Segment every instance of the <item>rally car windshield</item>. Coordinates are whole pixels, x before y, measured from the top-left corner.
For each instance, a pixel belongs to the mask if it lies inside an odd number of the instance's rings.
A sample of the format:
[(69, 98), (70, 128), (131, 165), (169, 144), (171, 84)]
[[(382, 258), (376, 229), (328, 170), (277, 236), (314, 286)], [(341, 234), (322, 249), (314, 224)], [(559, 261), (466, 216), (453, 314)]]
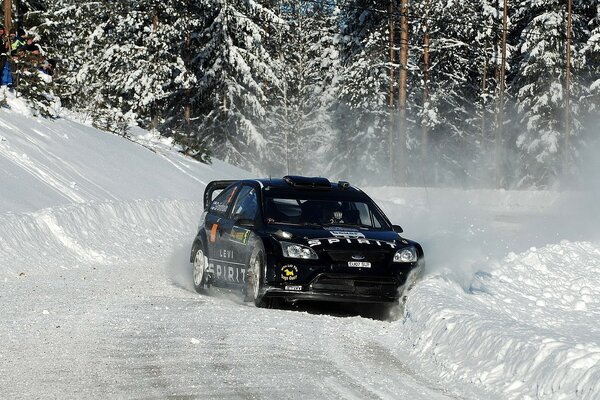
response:
[(266, 198), (264, 211), (265, 217), (265, 221), (270, 224), (287, 224), (307, 226), (316, 225), (320, 226), (335, 225), (343, 225), (375, 229), (380, 229), (387, 226), (386, 222), (377, 211), (364, 202), (343, 200), (300, 199), (278, 198)]

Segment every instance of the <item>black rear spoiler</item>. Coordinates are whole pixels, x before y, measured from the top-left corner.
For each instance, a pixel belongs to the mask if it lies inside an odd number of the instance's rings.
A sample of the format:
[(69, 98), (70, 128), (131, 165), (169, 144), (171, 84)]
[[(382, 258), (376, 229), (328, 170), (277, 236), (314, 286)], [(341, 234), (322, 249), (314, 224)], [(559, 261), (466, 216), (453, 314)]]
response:
[(213, 200), (212, 196), (214, 192), (218, 190), (222, 190), (226, 188), (232, 184), (238, 182), (237, 180), (222, 180), (218, 181), (211, 181), (206, 187), (204, 193), (204, 209), (205, 211)]

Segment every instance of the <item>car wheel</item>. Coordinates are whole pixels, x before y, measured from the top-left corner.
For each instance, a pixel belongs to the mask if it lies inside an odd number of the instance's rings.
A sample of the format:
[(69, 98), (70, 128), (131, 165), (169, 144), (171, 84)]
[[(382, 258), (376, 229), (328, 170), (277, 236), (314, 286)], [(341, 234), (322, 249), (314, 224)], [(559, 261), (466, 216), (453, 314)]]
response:
[(194, 288), (197, 292), (202, 294), (206, 293), (207, 285), (207, 272), (206, 274), (207, 266), (207, 259), (204, 253), (203, 247), (200, 244), (195, 250), (195, 252), (192, 265), (193, 265), (193, 280)]
[(273, 299), (264, 296), (264, 278), (266, 270), (266, 260), (262, 247), (256, 247), (253, 251), (249, 261), (247, 285), (246, 290), (246, 301), (253, 301), (256, 307), (267, 308), (271, 308), (274, 304)]

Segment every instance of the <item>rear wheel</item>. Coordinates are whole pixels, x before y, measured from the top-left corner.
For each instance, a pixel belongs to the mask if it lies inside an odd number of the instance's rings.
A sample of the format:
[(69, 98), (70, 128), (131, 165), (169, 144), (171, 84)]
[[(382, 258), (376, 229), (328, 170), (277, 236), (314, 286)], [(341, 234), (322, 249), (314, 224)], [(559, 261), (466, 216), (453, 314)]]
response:
[(207, 285), (206, 283), (207, 279), (207, 259), (204, 253), (203, 247), (200, 244), (195, 250), (193, 261), (193, 280), (194, 288), (197, 292), (202, 294), (206, 293)]

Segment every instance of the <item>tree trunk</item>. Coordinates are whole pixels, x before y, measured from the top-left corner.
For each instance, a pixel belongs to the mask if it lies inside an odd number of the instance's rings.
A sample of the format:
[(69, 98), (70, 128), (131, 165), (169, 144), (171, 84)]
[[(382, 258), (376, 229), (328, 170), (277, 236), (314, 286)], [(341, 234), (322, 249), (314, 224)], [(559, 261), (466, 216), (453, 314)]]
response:
[(430, 48), (430, 42), (428, 21), (429, 13), (429, 0), (425, 0), (424, 36), (423, 41), (423, 100), (422, 98), (423, 104), (422, 129), (421, 168), (423, 176), (428, 176), (425, 172), (427, 165), (429, 140), (428, 123), (428, 117), (427, 113), (429, 106), (428, 104), (429, 100), (429, 78), (430, 56), (429, 52)]
[(569, 153), (571, 129), (571, 120), (570, 104), (571, 76), (570, 78), (571, 70), (571, 41), (572, 7), (572, 0), (568, 0), (567, 24), (566, 41), (566, 65), (565, 88), (565, 134), (563, 156), (564, 163), (563, 168), (564, 172), (567, 173), (569, 169)]
[[(191, 96), (190, 89), (187, 89), (185, 92), (186, 99), (184, 108), (185, 134), (184, 132), (185, 139), (184, 150), (184, 154), (188, 154), (191, 142), (191, 104), (190, 100)], [(187, 32), (186, 35), (185, 45), (186, 49), (186, 66), (190, 66), (190, 56), (191, 36), (189, 32)]]
[(396, 59), (395, 54), (395, 29), (396, 25), (395, 4), (395, 0), (390, 0), (389, 5), (389, 46), (390, 68), (389, 104), (389, 126), (388, 139), (389, 165), (390, 171), (393, 171), (395, 166), (394, 159), (395, 154), (394, 149), (395, 121), (395, 63)]
[(508, 0), (504, 0), (503, 22), (502, 37), (502, 53), (499, 77), (500, 82), (500, 86), (498, 102), (498, 107), (495, 138), (495, 158), (496, 180), (496, 187), (500, 189), (503, 185), (503, 142), (504, 108), (505, 77), (506, 71), (507, 41), (507, 26), (508, 4)]
[(482, 143), (487, 143), (486, 136), (487, 123), (486, 119), (487, 103), (487, 88), (488, 70), (488, 66), (487, 49), (485, 46), (483, 50), (484, 55), (483, 66), (483, 72), (481, 88), (482, 92), (482, 103), (481, 126), (481, 137)]
[(8, 32), (9, 32), (12, 26), (12, 18), (11, 20), (12, 7), (11, 0), (5, 0), (4, 3), (4, 25), (7, 39), (8, 38), (9, 38)]
[(400, 60), (399, 85), (399, 99), (398, 103), (399, 113), (399, 147), (397, 169), (393, 172), (397, 183), (405, 185), (407, 182), (407, 129), (407, 84), (408, 72), (407, 68), (408, 58), (408, 9), (409, 7), (408, 0), (401, 0), (400, 6), (401, 24), (401, 34), (400, 39), (401, 43)]

